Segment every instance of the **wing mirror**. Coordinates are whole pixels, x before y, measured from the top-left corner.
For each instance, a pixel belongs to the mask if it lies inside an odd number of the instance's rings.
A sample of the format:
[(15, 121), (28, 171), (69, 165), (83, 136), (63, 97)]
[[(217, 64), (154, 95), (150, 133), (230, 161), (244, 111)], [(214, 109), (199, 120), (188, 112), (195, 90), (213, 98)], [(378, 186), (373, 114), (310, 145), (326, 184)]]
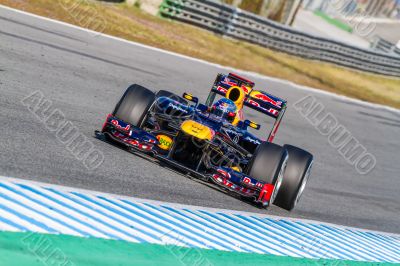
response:
[(245, 121), (240, 121), (238, 125), (238, 127), (244, 129), (245, 131), (248, 127), (258, 130), (261, 128), (261, 125), (255, 122), (248, 120), (243, 120)]
[(183, 98), (194, 103), (195, 103), (196, 107), (198, 105), (199, 99), (196, 97), (195, 97), (192, 95), (185, 92), (184, 94), (183, 92)]

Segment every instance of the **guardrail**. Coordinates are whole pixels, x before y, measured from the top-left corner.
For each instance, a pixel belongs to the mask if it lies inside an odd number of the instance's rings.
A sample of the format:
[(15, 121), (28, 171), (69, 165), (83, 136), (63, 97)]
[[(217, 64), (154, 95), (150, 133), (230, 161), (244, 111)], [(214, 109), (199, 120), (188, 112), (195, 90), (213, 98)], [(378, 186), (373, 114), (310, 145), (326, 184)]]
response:
[(381, 51), (387, 53), (391, 53), (395, 55), (400, 56), (400, 49), (395, 46), (397, 45), (379, 37), (375, 39), (375, 41), (372, 48), (376, 50)]
[(400, 77), (400, 56), (386, 54), (370, 49), (365, 49), (356, 47), (343, 43), (329, 39), (319, 37), (296, 30), (267, 19), (231, 6), (210, 0), (165, 0), (160, 7), (160, 15), (169, 18), (192, 24), (225, 36), (243, 40), (270, 48), (306, 58), (328, 62), (364, 71), (380, 74)]

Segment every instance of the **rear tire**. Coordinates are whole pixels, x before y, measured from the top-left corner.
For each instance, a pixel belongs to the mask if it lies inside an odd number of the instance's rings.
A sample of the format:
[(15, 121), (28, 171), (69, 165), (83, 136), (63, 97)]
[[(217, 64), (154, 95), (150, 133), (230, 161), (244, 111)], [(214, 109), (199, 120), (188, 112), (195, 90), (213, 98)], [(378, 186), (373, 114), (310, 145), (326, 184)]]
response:
[(120, 100), (117, 104), (112, 114), (114, 116), (132, 125), (136, 126), (141, 127), (146, 117), (148, 110), (150, 109), (156, 98), (155, 93), (146, 88), (136, 84), (129, 87), (124, 94)]
[(284, 146), (288, 152), (289, 156), (288, 164), (284, 173), (283, 181), (277, 196), (274, 204), (286, 210), (291, 211), (297, 204), (303, 192), (310, 175), (311, 168), (313, 163), (313, 155), (306, 151), (296, 147), (289, 145)]
[(276, 197), (282, 183), (283, 176), (286, 166), (288, 159), (288, 153), (285, 148), (275, 144), (267, 142), (264, 142), (258, 146), (250, 162), (248, 167), (247, 172), (250, 176), (258, 180), (269, 184), (273, 184), (275, 187), (274, 191), (271, 197), (271, 203), (274, 203)]

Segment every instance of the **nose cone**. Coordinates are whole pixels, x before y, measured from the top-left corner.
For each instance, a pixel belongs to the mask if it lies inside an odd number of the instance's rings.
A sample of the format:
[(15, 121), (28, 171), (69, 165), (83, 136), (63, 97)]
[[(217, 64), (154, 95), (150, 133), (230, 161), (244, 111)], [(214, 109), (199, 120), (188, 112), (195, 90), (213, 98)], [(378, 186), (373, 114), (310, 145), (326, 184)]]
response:
[(201, 140), (207, 140), (211, 141), (213, 138), (215, 134), (214, 130), (213, 130), (207, 126), (191, 120), (190, 120), (183, 122), (181, 126), (181, 130), (186, 134), (194, 137)]

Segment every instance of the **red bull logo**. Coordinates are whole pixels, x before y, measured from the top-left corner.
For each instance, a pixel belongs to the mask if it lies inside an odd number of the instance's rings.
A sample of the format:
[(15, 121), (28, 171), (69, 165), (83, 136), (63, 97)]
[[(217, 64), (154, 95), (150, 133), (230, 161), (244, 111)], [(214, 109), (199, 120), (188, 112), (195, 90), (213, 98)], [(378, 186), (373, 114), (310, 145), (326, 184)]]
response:
[(219, 168), (218, 170), (217, 168), (217, 172), (223, 176), (224, 177), (230, 179), (231, 177), (231, 176), (228, 172), (224, 170)]
[[(235, 82), (232, 82), (229, 78), (225, 77), (224, 80), (220, 81), (222, 82), (220, 83), (231, 87), (233, 86), (237, 86), (239, 85)], [(242, 85), (241, 88), (245, 93), (245, 94), (249, 94), (249, 93), (251, 89), (252, 88), (247, 87), (244, 85)]]
[(245, 93), (246, 95), (250, 93), (251, 88), (247, 87), (243, 85), (241, 87)]
[(230, 86), (237, 86), (237, 83), (236, 82), (232, 82), (229, 78), (225, 77), (221, 82), (223, 84)]
[(272, 114), (272, 115), (277, 116), (279, 115), (279, 111), (275, 110), (276, 109), (270, 108), (268, 109), (263, 107), (257, 102), (252, 100), (248, 100), (249, 103), (254, 106), (258, 108), (259, 109)]
[(252, 91), (251, 97), (261, 100), (265, 102), (267, 102), (277, 107), (281, 108), (282, 106), (282, 101), (276, 101), (272, 99), (268, 96), (263, 93), (258, 91), (254, 91), (253, 93)]
[(228, 90), (220, 86), (218, 86), (217, 89), (219, 91), (225, 94), (226, 94)]

